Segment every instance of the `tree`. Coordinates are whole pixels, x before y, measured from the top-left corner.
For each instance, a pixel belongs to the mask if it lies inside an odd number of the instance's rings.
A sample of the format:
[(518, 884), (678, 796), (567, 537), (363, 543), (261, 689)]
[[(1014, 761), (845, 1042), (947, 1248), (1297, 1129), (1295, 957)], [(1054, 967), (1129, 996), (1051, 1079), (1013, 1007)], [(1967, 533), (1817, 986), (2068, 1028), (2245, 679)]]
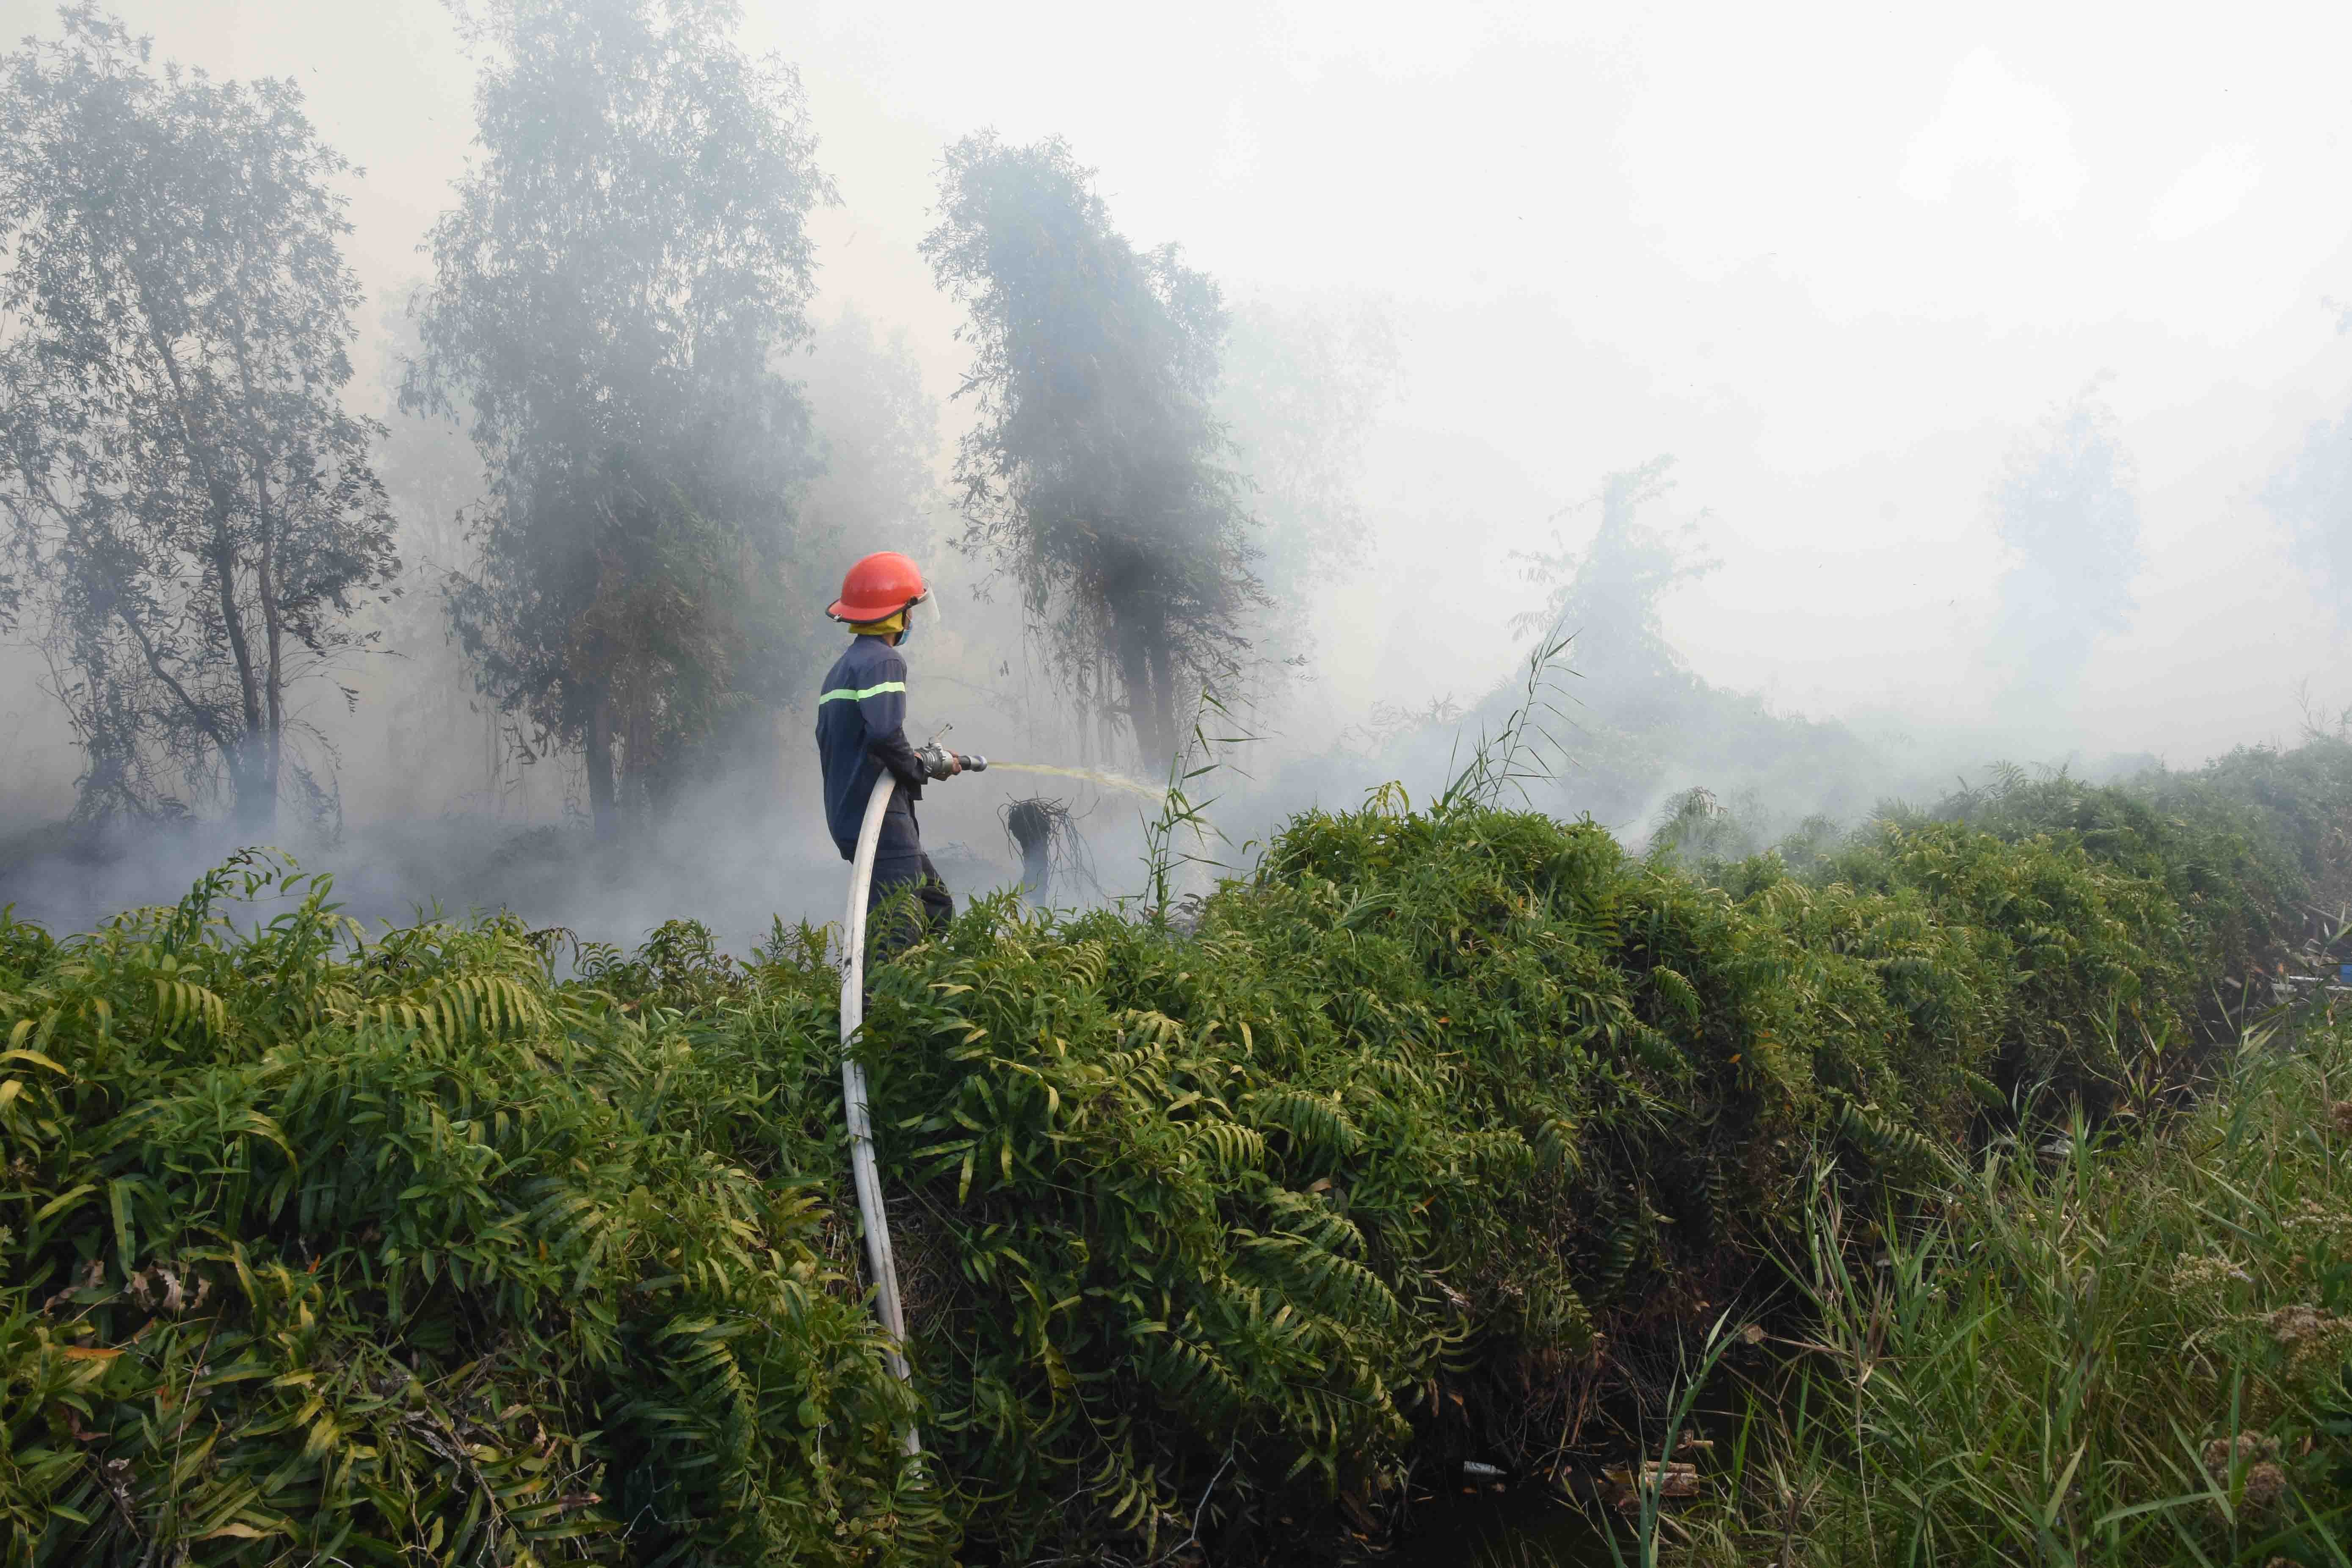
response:
[(1229, 466), (1230, 447), (1212, 408), (1226, 318), (1215, 284), (1181, 263), (1174, 246), (1139, 253), (1114, 228), (1092, 177), (1058, 138), (1015, 149), (983, 132), (950, 147), (945, 160), (940, 221), (922, 244), (940, 284), (968, 307), (974, 363), (959, 395), (976, 395), (979, 423), (961, 442), (955, 471), (966, 527), (963, 546), (1014, 577), (1032, 631), (1046, 639), (1058, 677), (1106, 721), (1125, 717), (1146, 760), (1163, 765), (1175, 752), (1180, 694), (1234, 668), (1244, 650), (1240, 614), (1259, 599), (1243, 483)]
[(2307, 570), (2331, 606), (2339, 625), (2352, 623), (2352, 414), (2340, 420), (2315, 424), (2307, 430), (2301, 448), (2274, 473), (2262, 493), (2264, 504), (2287, 531), (2294, 557)]
[(1547, 589), (1542, 607), (1513, 617), (1513, 631), (1544, 639), (1571, 638), (1579, 672), (1631, 690), (1686, 678), (1681, 658), (1664, 636), (1660, 601), (1674, 588), (1710, 574), (1720, 564), (1703, 550), (1696, 522), (1686, 522), (1671, 535), (1641, 521), (1643, 510), (1668, 495), (1675, 459), (1664, 454), (1631, 469), (1610, 474), (1594, 500), (1555, 514), (1553, 521), (1597, 504), (1601, 517), (1591, 542), (1581, 551), (1572, 550), (1556, 531), (1549, 549), (1514, 552), (1526, 579)]
[(527, 716), (548, 742), (583, 747), (598, 833), (614, 834), (623, 813), (656, 809), (687, 776), (713, 768), (744, 709), (780, 697), (816, 647), (810, 588), (789, 582), (796, 542), (794, 493), (813, 466), (804, 401), (776, 364), (805, 334), (813, 268), (805, 216), (831, 190), (816, 168), (798, 79), (780, 63), (748, 59), (732, 40), (740, 9), (730, 0), (491, 0), (479, 19), (460, 10), (470, 40), (488, 54), (477, 93), (478, 140), (485, 153), (431, 235), (436, 281), (421, 301), (420, 352), (403, 395), (410, 408), (470, 409), (470, 432), (488, 468), (475, 570), (450, 582), (448, 607), (486, 694)]
[(2010, 669), (2008, 698), (2012, 706), (2044, 707), (2050, 696), (2076, 681), (2100, 636), (2127, 626), (2133, 605), (2129, 584), (2137, 569), (2139, 524), (2132, 465), (2121, 444), (2113, 412), (2097, 398), (2095, 384), (2051, 413), (2032, 436), (2018, 443), (1989, 500), (2000, 538), (2015, 554), (2002, 583), (1994, 659)]
[(342, 408), (359, 286), (341, 256), (344, 200), (331, 185), (350, 165), (316, 138), (293, 82), (215, 83), (200, 71), (148, 69), (150, 45), (87, 4), (64, 8), (62, 36), (0, 60), (0, 231), (11, 266), (0, 286), (0, 439), (12, 609), (30, 607), (87, 760), (79, 808), (85, 815), (171, 812), (226, 783), (242, 828), (267, 829), (288, 779), (323, 807), (332, 784), (289, 746), (307, 735), (293, 692), (365, 645), (347, 617), (396, 570), (389, 513), (367, 454), (382, 427)]
[(856, 310), (846, 310), (814, 331), (808, 358), (802, 362), (803, 389), (818, 439), (821, 466), (805, 489), (803, 510), (808, 536), (851, 556), (883, 547), (919, 551), (940, 498), (933, 465), (939, 447), (938, 407), (923, 388), (921, 371), (903, 328), (878, 338), (870, 321)]
[(1402, 371), (1394, 330), (1387, 315), (1370, 306), (1344, 313), (1321, 308), (1284, 309), (1260, 300), (1234, 308), (1223, 354), (1215, 412), (1233, 435), (1234, 464), (1254, 487), (1254, 510), (1264, 537), (1257, 574), (1276, 603), (1303, 595), (1319, 575), (1349, 574), (1363, 559), (1367, 530), (1359, 491), (1362, 460), (1375, 416), (1393, 395)]

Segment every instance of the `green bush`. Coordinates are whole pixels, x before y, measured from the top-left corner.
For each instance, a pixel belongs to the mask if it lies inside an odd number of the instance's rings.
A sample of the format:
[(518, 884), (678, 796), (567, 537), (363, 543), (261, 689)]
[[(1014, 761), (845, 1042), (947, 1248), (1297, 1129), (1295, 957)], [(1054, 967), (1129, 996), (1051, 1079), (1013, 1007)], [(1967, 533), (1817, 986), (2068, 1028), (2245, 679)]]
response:
[[(912, 1414), (836, 1257), (807, 1153), (830, 1161), (821, 1020), (796, 996), (753, 996), (703, 1019), (551, 981), (544, 950), (512, 921), (425, 926), (369, 942), (333, 916), (325, 889), (252, 858), (211, 877), (175, 910), (142, 910), (62, 942), (0, 922), (0, 1027), (8, 1029), (0, 1133), (6, 1162), (5, 1287), (0, 1287), (0, 1500), (16, 1563), (369, 1561), (526, 1562), (580, 1558), (857, 1563), (936, 1560), (941, 1526), (897, 1458), (893, 1430)], [(238, 934), (214, 910), (226, 893), (289, 895), (290, 908)]]
[(1132, 1530), (1162, 1545), (1204, 1521), (1243, 1519), (1255, 1491), (1302, 1475), (1344, 1489), (1378, 1482), (1416, 1439), (1494, 1445), (1553, 1398), (1599, 1334), (1673, 1329), (1801, 1221), (1805, 1159), (1826, 1141), (1865, 1173), (1923, 1169), (1999, 1091), (1988, 1077), (2013, 1048), (2032, 1069), (2090, 1085), (2116, 1068), (2129, 1040), (2185, 1038), (2200, 949), (2166, 887), (2043, 837), (2014, 844), (1945, 823), (1888, 827), (1810, 880), (1754, 862), (1735, 890), (1627, 858), (1601, 829), (1498, 810), (1420, 815), (1371, 808), (1296, 819), (1252, 877), (1210, 898), (1188, 939), (1100, 915), (1049, 931), (991, 910), (882, 974), (872, 1016), (872, 1070), (908, 1260), (924, 1386), (942, 1450), (977, 1503), (974, 1532), (1014, 1556), (1064, 1532)]
[[(912, 1398), (887, 1375), (858, 1292), (836, 1078), (835, 972), (808, 931), (739, 965), (689, 921), (667, 924), (634, 954), (590, 947), (559, 981), (546, 934), (500, 921), (362, 935), (335, 919), (324, 889), (253, 859), (214, 875), (184, 901), (63, 941), (0, 922), (0, 1137), (5, 1140), (0, 1493), (24, 1562), (131, 1561), (184, 1545), (206, 1559), (908, 1563), (1086, 1550), (1264, 1549), (1298, 1494), (1376, 1494), (1417, 1448), (1507, 1450), (1559, 1406), (1599, 1341), (1674, 1336), (1802, 1227), (1814, 1151), (1828, 1147), (1859, 1182), (1919, 1174), (1965, 1141), (2004, 1072), (2091, 1089), (2188, 1042), (2217, 959), (2263, 929), (2200, 914), (2182, 857), (2213, 848), (2205, 828), (2138, 832), (2127, 855), (2081, 825), (1993, 832), (1948, 820), (1884, 823), (1798, 873), (1769, 855), (1699, 877), (1627, 855), (1598, 826), (1474, 806), (1413, 814), (1387, 794), (1359, 812), (1301, 816), (1183, 931), (1102, 912), (1048, 925), (992, 902), (876, 973), (866, 1042), (918, 1374)], [(229, 894), (290, 904), (232, 931), (215, 910)], [(913, 1419), (931, 1457), (906, 1463), (894, 1435)]]

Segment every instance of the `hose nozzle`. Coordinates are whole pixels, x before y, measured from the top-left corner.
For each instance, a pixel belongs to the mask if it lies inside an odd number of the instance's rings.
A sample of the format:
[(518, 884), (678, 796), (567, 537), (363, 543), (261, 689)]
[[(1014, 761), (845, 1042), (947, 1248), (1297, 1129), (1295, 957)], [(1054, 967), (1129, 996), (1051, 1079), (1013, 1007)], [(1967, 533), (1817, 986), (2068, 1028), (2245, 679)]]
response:
[(960, 771), (975, 773), (987, 770), (988, 761), (983, 755), (950, 752), (935, 740), (918, 749), (917, 753), (929, 777), (935, 780), (943, 780)]

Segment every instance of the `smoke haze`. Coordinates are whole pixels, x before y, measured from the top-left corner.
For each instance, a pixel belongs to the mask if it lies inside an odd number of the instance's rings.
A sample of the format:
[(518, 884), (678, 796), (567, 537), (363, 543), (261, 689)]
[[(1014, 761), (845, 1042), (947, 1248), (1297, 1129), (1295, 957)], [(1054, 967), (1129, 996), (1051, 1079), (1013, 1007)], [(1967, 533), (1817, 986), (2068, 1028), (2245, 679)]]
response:
[[(2336, 79), (2352, 16), (2287, 6), (2179, 28), (2123, 6), (1989, 6), (1937, 16), (1867, 7), (1684, 6), (1636, 17), (1536, 5), (1202, 5), (1177, 16), (1089, 5), (752, 4), (740, 37), (797, 68), (835, 202), (812, 215), (818, 293), (785, 374), (804, 384), (824, 468), (800, 500), (824, 568), (803, 586), (813, 621), (856, 554), (906, 549), (933, 574), (945, 617), (910, 643), (912, 734), (1016, 760), (1131, 769), (1057, 686), (987, 563), (961, 555), (950, 465), (973, 415), (963, 313), (917, 248), (935, 220), (942, 153), (985, 126), (1013, 144), (1065, 137), (1139, 249), (1176, 242), (1232, 307), (1223, 416), (1268, 536), (1253, 674), (1219, 820), (1238, 842), (1306, 805), (1349, 805), (1392, 773), (1423, 797), (1459, 742), (1507, 710), (1534, 638), (1578, 633), (1559, 742), (1573, 765), (1532, 798), (1643, 837), (1696, 784), (1785, 829), (2001, 759), (2100, 769), (2292, 738), (2311, 702), (2341, 704), (2352, 437), (2352, 185), (2340, 177), (2352, 111)], [(820, 819), (807, 708), (752, 716), (757, 752), (625, 849), (577, 847), (586, 795), (574, 755), (541, 750), (473, 690), (434, 586), (466, 560), (483, 463), (459, 427), (395, 408), (424, 240), (468, 165), (477, 61), (437, 0), (126, 0), (117, 11), (166, 58), (228, 78), (292, 78), (323, 141), (356, 163), (343, 252), (369, 295), (348, 405), (390, 426), (380, 468), (399, 520), (405, 592), (372, 614), (384, 642), (307, 713), (339, 756), (341, 832), (279, 832), (368, 918), (497, 905), (624, 942), (671, 914), (708, 918), (738, 950), (782, 918), (835, 918), (844, 874)], [(98, 853), (62, 835), (82, 763), (35, 649), (0, 650), (0, 901), (66, 925), (173, 893), (237, 837), (210, 824), (139, 833)], [(933, 788), (924, 829), (960, 897), (1019, 880), (997, 812), (1036, 782), (996, 773)], [(1066, 793), (1110, 892), (1141, 844), (1133, 799), (1074, 784)], [(0, 0), (0, 37), (56, 36), (53, 5)]]

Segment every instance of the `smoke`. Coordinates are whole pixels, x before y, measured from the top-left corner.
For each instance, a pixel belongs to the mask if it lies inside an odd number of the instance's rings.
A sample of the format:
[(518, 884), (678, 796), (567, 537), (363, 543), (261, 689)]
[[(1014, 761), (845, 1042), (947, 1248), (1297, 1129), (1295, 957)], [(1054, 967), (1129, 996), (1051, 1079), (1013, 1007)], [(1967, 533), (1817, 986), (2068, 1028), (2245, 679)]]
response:
[[(2109, 57), (1996, 16), (1990, 43), (1872, 34), (1865, 65), (1816, 58), (1743, 25), (1702, 40), (1630, 22), (1604, 45), (1522, 16), (1410, 38), (1367, 15), (1348, 34), (1211, 8), (1175, 39), (1114, 17), (1097, 46), (1188, 62), (1196, 91), (1112, 79), (1075, 43), (1016, 46), (959, 11), (922, 11), (884, 42), (856, 17), (753, 15), (741, 42), (796, 65), (834, 205), (811, 213), (812, 333), (772, 362), (807, 406), (791, 570), (764, 605), (822, 653), (822, 609), (849, 559), (885, 547), (921, 558), (949, 614), (909, 645), (913, 737), (1078, 768), (1133, 770), (1133, 746), (1073, 705), (1022, 622), (1019, 585), (956, 549), (950, 459), (969, 422), (967, 318), (922, 263), (942, 147), (994, 121), (1015, 141), (1064, 132), (1135, 233), (1175, 240), (1233, 303), (1213, 406), (1244, 495), (1262, 604), (1228, 700), (1255, 734), (1195, 789), (1238, 847), (1307, 805), (1350, 806), (1391, 778), (1424, 801), (1518, 700), (1528, 650), (1565, 634), (1550, 777), (1528, 785), (1529, 803), (1685, 855), (1762, 848), (2008, 758), (2093, 771), (2158, 753), (2173, 763), (2291, 733), (2299, 683), (2335, 698), (2352, 553), (2352, 352), (2317, 295), (2352, 272), (2352, 200), (2322, 177), (2330, 95), (2279, 88), (2260, 110), (2154, 101)], [(725, 709), (717, 761), (621, 845), (594, 845), (583, 759), (478, 690), (477, 660), (451, 636), (443, 589), (477, 567), (485, 464), (457, 419), (402, 414), (392, 394), (415, 354), (417, 247), (466, 166), (475, 68), (439, 7), (420, 1), (345, 17), (275, 0), (203, 9), (132, 0), (159, 58), (303, 82), (322, 136), (371, 173), (351, 183), (351, 263), (371, 288), (352, 403), (387, 424), (375, 460), (396, 517), (403, 575), (354, 624), (376, 639), (305, 718), (331, 749), (342, 833), (278, 832), (368, 921), (494, 908), (622, 942), (679, 913), (708, 919), (740, 951), (776, 920), (836, 919), (845, 870), (816, 817), (809, 682)], [(173, 895), (240, 837), (210, 821), (78, 834), (64, 827), (84, 766), (38, 657), (0, 647), (0, 901), (65, 926)], [(1019, 887), (1023, 868), (999, 815), (1037, 785), (991, 774), (936, 785), (921, 805), (927, 843), (962, 900)], [(1097, 902), (1139, 888), (1144, 803), (1074, 784), (1067, 822), (1098, 883), (1056, 875), (1055, 902)], [(2325, 50), (2257, 47), (2253, 23), (2214, 45), (2256, 81), (2290, 82)], [(1758, 113), (1762, 80), (1773, 102), (1835, 101), (1836, 114)]]
[(2032, 721), (2063, 713), (2101, 637), (2126, 629), (2134, 605), (2130, 584), (2139, 567), (2141, 523), (2131, 460), (2122, 445), (2114, 412), (2097, 398), (2095, 384), (2053, 413), (2012, 453), (1989, 500), (2000, 538), (2013, 558), (2000, 583), (2000, 607), (1990, 657), (2003, 677), (2000, 700), (2012, 713)]
[(2292, 544), (2292, 558), (2313, 580), (2340, 626), (2352, 626), (2352, 414), (2341, 419), (2320, 422), (2310, 426), (2300, 446), (2263, 488), (2263, 500), (2268, 510), (2286, 530)]

